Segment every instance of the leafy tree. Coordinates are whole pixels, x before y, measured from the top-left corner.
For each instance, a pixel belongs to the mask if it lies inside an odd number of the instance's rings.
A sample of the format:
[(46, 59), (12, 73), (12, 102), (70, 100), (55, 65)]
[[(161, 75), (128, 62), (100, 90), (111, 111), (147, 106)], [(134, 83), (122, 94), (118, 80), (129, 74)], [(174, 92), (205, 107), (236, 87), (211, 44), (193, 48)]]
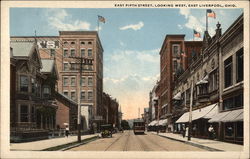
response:
[(130, 130), (131, 129), (128, 122), (129, 121), (123, 120), (121, 122), (121, 127), (125, 130)]

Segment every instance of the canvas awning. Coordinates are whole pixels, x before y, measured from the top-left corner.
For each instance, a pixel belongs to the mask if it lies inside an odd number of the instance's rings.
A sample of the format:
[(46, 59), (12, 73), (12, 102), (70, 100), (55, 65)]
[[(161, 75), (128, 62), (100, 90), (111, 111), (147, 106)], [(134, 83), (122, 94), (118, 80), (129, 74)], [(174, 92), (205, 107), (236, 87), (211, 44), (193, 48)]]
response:
[[(211, 116), (217, 113), (218, 109), (219, 108), (215, 108), (219, 106), (216, 104), (218, 103), (207, 106), (203, 108), (192, 111), (192, 121), (195, 120), (202, 118), (208, 119), (212, 117)], [(187, 112), (183, 114), (176, 122), (177, 123), (182, 123), (189, 122), (189, 112)], [(213, 110), (214, 109), (216, 110)]]
[(229, 114), (220, 120), (223, 122), (231, 122), (242, 121), (243, 119), (243, 109), (237, 109), (239, 110), (234, 110), (229, 113)]
[(167, 121), (169, 120), (166, 119), (161, 120), (159, 121), (159, 125), (166, 126), (167, 125)]
[(181, 92), (178, 92), (173, 98), (173, 100), (181, 100)]
[(148, 124), (148, 126), (152, 126), (156, 125), (158, 121), (156, 120), (153, 121)]
[(212, 117), (209, 121), (210, 123), (217, 122), (230, 122), (243, 121), (243, 109), (239, 109), (237, 110), (229, 111), (220, 113)]

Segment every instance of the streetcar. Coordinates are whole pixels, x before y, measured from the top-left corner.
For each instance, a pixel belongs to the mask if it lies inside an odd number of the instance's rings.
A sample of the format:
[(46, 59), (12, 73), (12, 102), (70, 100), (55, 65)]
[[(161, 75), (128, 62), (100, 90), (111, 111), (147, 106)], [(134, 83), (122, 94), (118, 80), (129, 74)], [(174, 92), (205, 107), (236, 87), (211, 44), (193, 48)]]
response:
[(134, 134), (144, 134), (145, 130), (145, 122), (142, 120), (134, 120), (133, 124), (133, 128)]

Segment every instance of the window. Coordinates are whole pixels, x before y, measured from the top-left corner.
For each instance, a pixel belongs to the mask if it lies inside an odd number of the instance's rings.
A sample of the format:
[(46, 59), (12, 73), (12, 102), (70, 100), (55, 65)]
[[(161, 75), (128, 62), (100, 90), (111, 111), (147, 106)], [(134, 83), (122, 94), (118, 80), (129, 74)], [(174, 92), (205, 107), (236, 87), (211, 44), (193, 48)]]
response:
[(88, 70), (93, 70), (93, 65), (88, 65)]
[(66, 42), (65, 40), (63, 44), (65, 45), (68, 44), (67, 40)]
[(88, 93), (88, 100), (93, 100), (93, 93), (94, 92), (90, 91)]
[(85, 92), (83, 90), (81, 93), (81, 99), (84, 100), (85, 100), (86, 96)]
[(88, 86), (93, 86), (93, 77), (88, 77)]
[(28, 110), (28, 105), (20, 105), (20, 122), (28, 122), (29, 121)]
[(53, 57), (55, 56), (55, 49), (50, 49), (50, 56)]
[(76, 100), (76, 92), (74, 91), (72, 92), (71, 93), (71, 98), (72, 100)]
[(237, 71), (236, 78), (237, 82), (239, 82), (243, 81), (243, 73), (244, 75), (243, 66), (243, 48), (239, 50), (236, 54), (236, 67)]
[(225, 123), (225, 136), (229, 137), (233, 137), (234, 135), (234, 124), (232, 123)]
[(63, 86), (68, 86), (69, 82), (69, 81), (68, 77), (63, 77)]
[(217, 80), (218, 82), (217, 75), (217, 70), (214, 71), (209, 74), (209, 92), (212, 92), (218, 89), (218, 87)]
[(240, 107), (243, 107), (243, 94), (238, 94), (240, 95), (237, 95), (233, 97), (228, 98), (223, 100), (223, 108), (224, 110), (228, 110)]
[(88, 42), (89, 45), (93, 44), (91, 43), (93, 42)]
[(31, 108), (31, 122), (35, 122), (35, 107), (33, 105)]
[(243, 122), (237, 122), (236, 127), (237, 125), (236, 129), (237, 133), (236, 134), (237, 137), (243, 137)]
[(35, 87), (35, 79), (33, 78), (31, 78), (31, 81), (32, 93), (35, 93), (36, 88)]
[(74, 57), (75, 57), (76, 53), (75, 55), (75, 49), (71, 49), (70, 52), (71, 50), (71, 56)]
[(85, 49), (81, 49), (81, 56), (84, 57), (85, 55)]
[(71, 68), (69, 69), (73, 70), (77, 70), (77, 63), (71, 63)]
[(88, 56), (92, 56), (92, 49), (88, 49)]
[(226, 88), (232, 85), (232, 56), (230, 57), (224, 61), (224, 84), (225, 88)]
[(75, 77), (71, 77), (71, 86), (75, 86), (76, 84), (76, 78)]
[(175, 56), (179, 55), (179, 49), (180, 51), (179, 46), (180, 45), (173, 45), (173, 53)]
[(176, 72), (177, 68), (177, 61), (176, 60), (172, 61), (174, 62), (174, 72)]
[(68, 96), (68, 91), (65, 91), (62, 93), (66, 96)]
[(83, 41), (79, 44), (84, 45), (85, 45), (85, 41), (84, 43)]
[(28, 88), (29, 84), (28, 77), (23, 75), (21, 75), (20, 78), (20, 91), (23, 92), (28, 92)]
[(45, 85), (43, 89), (43, 96), (44, 98), (48, 98), (50, 95), (50, 90), (49, 86)]
[(71, 42), (71, 45), (74, 45), (75, 43), (76, 42)]
[(82, 77), (81, 80), (81, 86), (85, 86), (86, 82), (86, 78), (84, 77)]
[(69, 50), (65, 49), (63, 51), (63, 56), (66, 57), (68, 56), (68, 51)]
[(64, 63), (63, 68), (64, 71), (69, 71), (69, 64), (68, 63)]

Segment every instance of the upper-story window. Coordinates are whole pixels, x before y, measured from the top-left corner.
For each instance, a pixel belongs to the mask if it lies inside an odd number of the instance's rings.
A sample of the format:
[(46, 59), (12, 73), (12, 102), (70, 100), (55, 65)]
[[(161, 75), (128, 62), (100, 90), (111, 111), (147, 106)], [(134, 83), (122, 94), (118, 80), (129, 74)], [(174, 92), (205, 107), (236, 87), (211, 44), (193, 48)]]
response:
[(93, 86), (93, 77), (88, 77), (88, 86)]
[(88, 56), (92, 56), (92, 49), (88, 49)]
[(28, 76), (22, 75), (20, 77), (20, 91), (23, 92), (28, 92), (29, 87), (29, 83)]
[(76, 54), (75, 49), (71, 49), (70, 52), (71, 52), (71, 56), (74, 57)]
[(44, 85), (43, 90), (43, 96), (44, 98), (48, 98), (49, 97), (51, 93), (50, 92), (50, 87), (48, 85)]
[(218, 89), (218, 83), (217, 72), (217, 68), (216, 70), (210, 73), (209, 76), (209, 92), (212, 92)]
[(72, 40), (71, 45), (74, 45), (76, 43), (73, 41)]
[(76, 99), (76, 93), (77, 92), (73, 91), (71, 93), (71, 99), (75, 101)]
[(31, 83), (32, 93), (35, 93), (36, 88), (35, 87), (35, 79), (33, 78), (31, 78)]
[(89, 45), (93, 44), (91, 43), (93, 42), (88, 42)]
[(85, 42), (83, 41), (80, 42), (81, 45), (85, 45)]
[(63, 51), (63, 56), (66, 57), (68, 56), (68, 51), (69, 50), (65, 49)]
[(64, 63), (63, 68), (64, 71), (69, 71), (69, 63)]
[(229, 98), (223, 100), (223, 110), (228, 110), (236, 108), (243, 107), (243, 93), (240, 94)]
[(86, 77), (82, 77), (81, 80), (81, 86), (85, 86), (86, 84)]
[(229, 58), (224, 61), (224, 87), (226, 88), (232, 85), (232, 56), (229, 57)]
[(68, 91), (63, 91), (63, 94), (66, 96), (68, 96)]
[(179, 55), (180, 50), (180, 46), (178, 45), (173, 45), (172, 49), (173, 47), (173, 55), (175, 55), (175, 56)]
[(64, 41), (63, 44), (66, 45), (69, 43), (66, 41)]
[(85, 55), (85, 49), (82, 48), (81, 51), (81, 57), (84, 57)]
[(55, 49), (50, 49), (50, 56), (53, 57), (55, 56)]
[(63, 77), (63, 86), (68, 86), (69, 82), (69, 81), (68, 77)]
[(76, 84), (76, 78), (75, 77), (71, 77), (71, 86), (75, 86)]
[(241, 48), (236, 54), (236, 70), (237, 68), (236, 72), (237, 70), (236, 75), (236, 81), (239, 82), (243, 81), (244, 72), (243, 63), (243, 48)]
[(92, 91), (88, 91), (88, 100), (93, 100), (93, 92)]
[(173, 61), (174, 67), (174, 72), (176, 72), (178, 65), (177, 66), (177, 61), (175, 60)]
[(70, 69), (73, 70), (77, 70), (77, 68), (78, 64), (76, 63), (72, 63), (69, 65), (71, 65)]
[(86, 99), (86, 96), (85, 91), (82, 91), (81, 94), (81, 99), (84, 100)]

